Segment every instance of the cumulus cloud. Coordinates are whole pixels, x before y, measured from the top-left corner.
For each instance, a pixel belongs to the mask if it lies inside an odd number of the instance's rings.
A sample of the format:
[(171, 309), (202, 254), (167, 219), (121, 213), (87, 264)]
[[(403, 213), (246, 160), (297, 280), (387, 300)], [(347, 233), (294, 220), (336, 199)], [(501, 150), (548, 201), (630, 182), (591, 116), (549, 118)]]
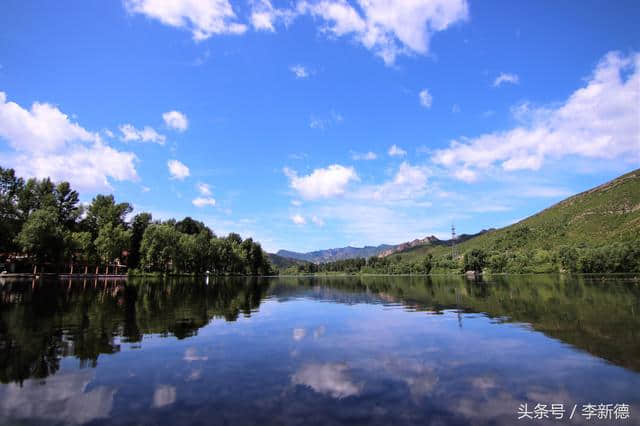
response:
[(501, 73), (494, 81), (493, 85), (494, 87), (498, 87), (501, 85), (506, 83), (511, 84), (518, 84), (519, 82), (519, 76), (515, 74), (507, 73)]
[(429, 89), (423, 89), (423, 90), (419, 92), (419, 100), (421, 105), (426, 108), (430, 108), (432, 104), (432, 96), (428, 90)]
[(339, 399), (351, 396), (359, 395), (362, 391), (363, 385), (358, 383), (354, 383), (347, 374), (348, 368), (347, 364), (331, 363), (325, 364), (308, 364), (299, 369), (292, 377), (292, 384), (306, 386), (318, 393), (327, 395)]
[(388, 155), (394, 157), (399, 157), (404, 156), (408, 153), (407, 152), (395, 144), (390, 147), (388, 151)]
[(188, 167), (180, 161), (176, 160), (168, 160), (167, 164), (171, 177), (174, 179), (182, 180), (189, 176), (190, 176), (190, 171)]
[(217, 201), (213, 198), (209, 197), (199, 197), (192, 200), (192, 204), (197, 207), (202, 208), (200, 207), (211, 206), (215, 206)]
[(306, 224), (306, 220), (303, 216), (299, 214), (294, 214), (296, 215), (291, 216), (291, 220), (294, 224), (298, 225), (302, 225)]
[(352, 152), (351, 158), (356, 161), (361, 160), (373, 160), (377, 159), (377, 154), (373, 152), (369, 151), (370, 152), (362, 153)]
[(496, 167), (505, 171), (524, 170), (539, 170), (546, 161), (572, 156), (594, 159), (612, 160), (618, 158), (632, 163), (640, 161), (640, 103), (640, 54), (636, 53), (626, 56), (618, 52), (609, 52), (599, 63), (583, 87), (573, 92), (565, 102), (558, 106), (546, 107), (534, 107), (524, 103), (513, 109), (514, 117), (521, 123), (510, 130), (493, 132), (473, 138), (464, 138), (452, 141), (447, 149), (436, 150), (432, 158), (435, 163), (449, 168), (456, 178), (467, 181), (475, 181), (480, 172)]
[(5, 165), (15, 168), (19, 175), (43, 178), (48, 176), (54, 180), (68, 180), (76, 188), (94, 190), (111, 189), (110, 180), (122, 181), (127, 180), (134, 181), (138, 179), (135, 164), (137, 159), (134, 153), (119, 151), (104, 143), (99, 134), (86, 130), (77, 123), (72, 122), (68, 116), (51, 104), (35, 102), (30, 109), (26, 109), (14, 102), (7, 101), (7, 95), (0, 91), (0, 138), (6, 140), (13, 152), (2, 154)]
[(283, 20), (287, 25), (295, 16), (295, 11), (287, 9), (278, 9), (273, 7), (272, 3), (268, 0), (255, 0), (251, 2), (251, 11), (250, 20), (254, 30), (263, 31), (275, 32), (275, 25), (278, 20)]
[(414, 166), (404, 161), (399, 167), (392, 179), (379, 185), (368, 186), (363, 188), (355, 194), (357, 198), (379, 200), (383, 200), (389, 202), (394, 202), (404, 200), (414, 200), (426, 194), (428, 187), (428, 178), (431, 173), (429, 169), (423, 166)]
[[(275, 8), (270, 0), (251, 0), (248, 19), (252, 27), (258, 31), (276, 32), (276, 23), (281, 22), (287, 25), (298, 16), (309, 15), (322, 22), (321, 33), (334, 37), (348, 36), (382, 58), (386, 64), (393, 64), (398, 55), (427, 54), (432, 35), (468, 18), (469, 12), (467, 0), (301, 0), (292, 8)], [(217, 34), (242, 34), (247, 31), (247, 25), (240, 22), (229, 0), (124, 0), (125, 9), (131, 14), (140, 14), (169, 26), (190, 31), (194, 40), (199, 41)]]
[(185, 114), (175, 110), (171, 111), (163, 113), (162, 117), (166, 125), (171, 128), (180, 132), (184, 132), (188, 127), (188, 120)]
[(347, 186), (350, 182), (359, 180), (357, 173), (352, 167), (346, 167), (338, 164), (334, 164), (324, 168), (315, 169), (311, 174), (304, 176), (298, 176), (297, 172), (287, 168), (284, 169), (284, 173), (289, 179), (291, 188), (297, 191), (303, 198), (312, 199), (333, 197), (343, 194)]
[(247, 29), (246, 25), (238, 22), (234, 11), (228, 0), (124, 0), (125, 9), (131, 14), (142, 14), (149, 18), (157, 20), (166, 25), (191, 31), (194, 41), (200, 41), (217, 34), (243, 34)]
[(428, 54), (430, 37), (436, 32), (444, 30), (454, 23), (466, 20), (468, 16), (468, 6), (466, 0), (357, 0), (358, 9), (345, 0), (331, 0), (309, 1), (302, 0), (297, 6), (297, 12), (301, 14), (309, 14), (326, 22), (321, 31), (338, 37), (350, 35), (358, 42), (382, 58), (386, 64), (393, 64), (399, 54)]
[(297, 64), (290, 67), (291, 72), (295, 75), (296, 78), (301, 79), (307, 78), (309, 75), (309, 73), (305, 67), (301, 65)]
[(125, 124), (118, 127), (121, 133), (122, 133), (121, 140), (126, 142), (131, 141), (152, 142), (164, 145), (166, 138), (164, 135), (158, 133), (156, 130), (149, 126), (145, 126), (142, 130), (136, 129), (132, 124)]

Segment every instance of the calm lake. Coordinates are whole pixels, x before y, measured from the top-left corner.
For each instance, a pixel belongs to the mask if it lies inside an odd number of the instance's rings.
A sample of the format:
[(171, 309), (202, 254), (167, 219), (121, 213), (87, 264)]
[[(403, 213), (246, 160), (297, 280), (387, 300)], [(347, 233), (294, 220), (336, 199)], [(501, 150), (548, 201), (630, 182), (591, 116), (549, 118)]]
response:
[(9, 425), (104, 424), (184, 425), (346, 425), (363, 424), (386, 425), (640, 424), (640, 284), (626, 277), (539, 276), (494, 277), (478, 284), (463, 277), (368, 277), (205, 279), (102, 281), (0, 281), (0, 423)]

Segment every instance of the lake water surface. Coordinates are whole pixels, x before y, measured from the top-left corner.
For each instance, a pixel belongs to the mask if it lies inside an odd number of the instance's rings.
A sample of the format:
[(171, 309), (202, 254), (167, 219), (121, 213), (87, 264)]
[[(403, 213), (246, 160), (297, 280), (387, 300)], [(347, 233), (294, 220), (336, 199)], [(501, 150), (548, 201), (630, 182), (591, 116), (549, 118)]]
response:
[[(206, 279), (0, 282), (0, 424), (23, 425), (89, 424), (198, 425), (347, 425), (363, 424), (386, 425), (640, 424), (640, 285), (629, 278), (550, 276), (495, 277), (479, 283), (460, 277), (367, 277)], [(591, 416), (586, 404), (610, 404)], [(517, 419), (529, 410), (533, 418)]]

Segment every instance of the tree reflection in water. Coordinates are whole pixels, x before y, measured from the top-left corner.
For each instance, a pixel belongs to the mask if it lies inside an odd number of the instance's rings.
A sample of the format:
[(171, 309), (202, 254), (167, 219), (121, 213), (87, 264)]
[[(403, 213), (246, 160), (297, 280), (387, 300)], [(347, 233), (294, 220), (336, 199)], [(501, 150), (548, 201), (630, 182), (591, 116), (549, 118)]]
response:
[[(21, 383), (28, 378), (43, 379), (57, 372), (62, 357), (76, 357), (82, 366), (95, 367), (101, 354), (110, 354), (120, 351), (120, 344), (141, 342), (145, 335), (173, 336), (183, 339), (196, 335), (199, 329), (216, 319), (235, 321), (240, 315), (251, 316), (268, 295), (282, 301), (301, 297), (347, 304), (368, 303), (399, 305), (408, 310), (437, 314), (449, 309), (464, 313), (483, 313), (499, 322), (514, 322), (527, 324), (539, 331), (616, 364), (640, 372), (640, 287), (636, 281), (620, 277), (598, 277), (547, 275), (497, 277), (484, 282), (470, 281), (463, 277), (390, 277), (386, 276), (246, 278), (213, 279), (207, 284), (204, 279), (134, 279), (127, 281), (61, 281), (5, 282), (0, 288), (0, 381)], [(310, 386), (323, 387), (322, 383), (311, 380), (306, 369), (295, 379)], [(304, 337), (303, 330), (293, 329), (293, 339)], [(331, 377), (342, 377), (343, 371), (333, 367)], [(418, 391), (428, 386), (418, 382), (409, 384)], [(340, 391), (348, 393), (358, 387), (354, 385)], [(459, 315), (460, 326), (465, 327)]]

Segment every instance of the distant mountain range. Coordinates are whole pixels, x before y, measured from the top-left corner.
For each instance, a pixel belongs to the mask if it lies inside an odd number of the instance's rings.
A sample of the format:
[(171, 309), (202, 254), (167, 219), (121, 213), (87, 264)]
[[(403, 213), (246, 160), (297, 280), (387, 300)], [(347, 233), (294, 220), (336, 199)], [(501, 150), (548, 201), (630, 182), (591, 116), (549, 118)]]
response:
[(281, 257), (315, 263), (321, 263), (354, 258), (376, 256), (385, 251), (391, 249), (396, 246), (385, 244), (377, 246), (368, 246), (360, 248), (348, 246), (346, 247), (321, 250), (304, 253), (295, 252), (286, 250), (280, 250), (275, 254)]
[[(384, 257), (416, 247), (421, 246), (443, 246), (450, 245), (450, 240), (441, 240), (432, 235), (427, 237), (395, 245), (384, 244), (376, 246), (366, 246), (361, 248), (348, 246), (346, 247), (321, 250), (304, 253), (282, 250), (278, 251), (275, 255), (271, 255), (272, 262), (277, 266), (281, 267), (285, 265), (290, 266), (295, 262), (291, 260), (315, 263), (322, 263), (355, 258), (366, 258), (374, 256)], [(457, 244), (488, 231), (483, 231), (472, 235), (462, 234), (455, 239)]]

